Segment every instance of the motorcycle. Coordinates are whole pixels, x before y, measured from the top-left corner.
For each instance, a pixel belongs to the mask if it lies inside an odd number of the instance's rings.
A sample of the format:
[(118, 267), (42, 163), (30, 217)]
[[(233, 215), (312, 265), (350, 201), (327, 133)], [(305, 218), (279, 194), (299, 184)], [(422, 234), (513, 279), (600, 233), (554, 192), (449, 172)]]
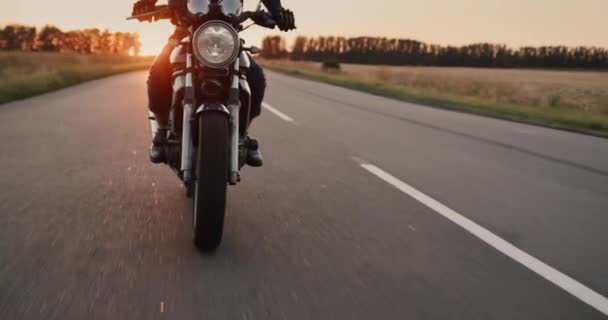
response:
[[(171, 62), (173, 73), (173, 103), (170, 115), (170, 129), (165, 151), (167, 163), (184, 183), (188, 197), (192, 199), (193, 215), (194, 243), (201, 251), (213, 251), (219, 247), (223, 234), (227, 192), (227, 185), (237, 185), (241, 179), (240, 171), (245, 164), (248, 150), (251, 140), (246, 139), (251, 107), (251, 91), (245, 75), (251, 64), (251, 54), (258, 54), (261, 50), (253, 46), (247, 47), (239, 35), (240, 32), (255, 24), (271, 29), (275, 29), (276, 23), (268, 12), (261, 10), (261, 2), (255, 11), (243, 11), (242, 0), (188, 0), (184, 10), (173, 10), (166, 6), (157, 6), (154, 11), (130, 17), (126, 19), (150, 18), (154, 20), (169, 19), (188, 30), (190, 34), (180, 41), (171, 54)], [(158, 128), (154, 115), (150, 112), (150, 122), (153, 135)], [(242, 24), (251, 19), (254, 23), (246, 27)]]

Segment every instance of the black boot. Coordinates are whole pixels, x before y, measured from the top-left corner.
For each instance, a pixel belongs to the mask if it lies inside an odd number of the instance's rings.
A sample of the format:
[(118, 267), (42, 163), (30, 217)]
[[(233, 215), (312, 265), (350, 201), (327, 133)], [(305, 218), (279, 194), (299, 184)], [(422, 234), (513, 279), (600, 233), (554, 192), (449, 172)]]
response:
[(248, 138), (247, 143), (246, 141), (246, 146), (248, 150), (246, 164), (252, 167), (259, 167), (263, 166), (264, 161), (261, 153), (259, 149), (259, 145), (258, 141), (254, 139)]
[(149, 154), (151, 162), (157, 164), (166, 162), (165, 152), (164, 150), (167, 143), (167, 129), (158, 129), (154, 136), (151, 148)]

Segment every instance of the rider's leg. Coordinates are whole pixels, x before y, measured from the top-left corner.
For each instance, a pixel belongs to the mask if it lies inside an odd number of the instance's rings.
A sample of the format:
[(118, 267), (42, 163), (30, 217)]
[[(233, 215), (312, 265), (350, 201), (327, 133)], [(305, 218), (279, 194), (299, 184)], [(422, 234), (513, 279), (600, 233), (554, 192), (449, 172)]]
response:
[(169, 43), (163, 49), (159, 55), (155, 59), (149, 72), (148, 85), (149, 108), (155, 115), (160, 128), (167, 128), (169, 124), (169, 112), (171, 104), (172, 94), (170, 55), (174, 47), (173, 45)]
[(255, 61), (256, 60), (251, 59), (251, 67), (247, 74), (248, 81), (252, 92), (251, 115), (251, 120), (252, 120), (261, 114), (261, 107), (265, 94), (266, 84), (267, 86), (265, 75), (262, 69)]
[[(251, 67), (246, 75), (252, 92), (251, 111), (250, 115), (251, 115), (250, 121), (259, 116), (261, 112), (261, 106), (264, 98), (266, 85), (266, 79), (262, 69), (252, 58), (251, 61)], [(257, 140), (253, 139), (249, 139), (248, 144), (249, 148), (247, 160), (247, 164), (254, 167), (258, 167), (263, 165), (263, 160)]]
[(172, 73), (170, 59), (170, 55), (177, 44), (186, 33), (178, 27), (167, 44), (156, 58), (149, 72), (148, 85), (148, 90), (149, 108), (154, 114), (159, 126), (159, 130), (155, 133), (150, 151), (150, 160), (155, 163), (165, 162), (163, 148), (167, 140), (167, 132), (169, 125), (169, 117), (172, 101)]
[(150, 160), (154, 163), (160, 163), (165, 161), (163, 148), (167, 139), (167, 131), (169, 124), (169, 111), (170, 111), (172, 95), (170, 63), (170, 55), (174, 47), (169, 43), (163, 49), (159, 55), (155, 59), (149, 72), (148, 85), (149, 110), (154, 114), (159, 127), (154, 136), (150, 150)]

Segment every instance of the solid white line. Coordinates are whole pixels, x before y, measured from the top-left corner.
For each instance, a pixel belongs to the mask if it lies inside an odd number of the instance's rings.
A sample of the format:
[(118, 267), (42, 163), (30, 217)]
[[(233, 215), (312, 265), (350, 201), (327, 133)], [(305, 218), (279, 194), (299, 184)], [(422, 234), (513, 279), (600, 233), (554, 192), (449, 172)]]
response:
[(269, 111), (273, 113), (284, 121), (292, 123), (295, 122), (293, 118), (290, 117), (273, 107), (266, 103), (263, 103), (262, 106)]
[(518, 262), (547, 280), (551, 282), (602, 313), (608, 316), (608, 299), (570, 277), (530, 255), (472, 221), (437, 201), (398, 179), (374, 165), (363, 163), (359, 163), (362, 167), (371, 173), (440, 214), (461, 227), (507, 256)]

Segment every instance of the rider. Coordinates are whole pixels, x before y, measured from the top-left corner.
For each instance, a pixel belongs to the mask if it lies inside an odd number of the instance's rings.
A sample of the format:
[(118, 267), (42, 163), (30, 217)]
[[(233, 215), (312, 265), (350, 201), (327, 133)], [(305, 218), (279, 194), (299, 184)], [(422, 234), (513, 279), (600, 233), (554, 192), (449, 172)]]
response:
[[(161, 163), (165, 161), (163, 147), (167, 141), (167, 132), (169, 125), (169, 117), (172, 101), (172, 86), (170, 56), (172, 51), (177, 45), (188, 33), (184, 28), (176, 25), (176, 30), (170, 38), (168, 43), (156, 58), (149, 72), (148, 87), (149, 108), (154, 114), (160, 128), (155, 133), (150, 151), (150, 158), (153, 163)], [(252, 91), (251, 114), (251, 119), (260, 115), (266, 84), (265, 74), (256, 62), (252, 59), (250, 69), (246, 75)], [(277, 24), (278, 28), (282, 31), (287, 31), (295, 29), (295, 19), (292, 11), (284, 9), (281, 4), (281, 0), (261, 0)], [(154, 11), (157, 0), (138, 0), (133, 7), (133, 15), (138, 15)], [(264, 163), (256, 142), (246, 144), (255, 147), (248, 150), (247, 165), (258, 167)], [(169, 0), (169, 7), (173, 10), (186, 9), (187, 0)], [(139, 18), (140, 21), (152, 21), (151, 17)]]

